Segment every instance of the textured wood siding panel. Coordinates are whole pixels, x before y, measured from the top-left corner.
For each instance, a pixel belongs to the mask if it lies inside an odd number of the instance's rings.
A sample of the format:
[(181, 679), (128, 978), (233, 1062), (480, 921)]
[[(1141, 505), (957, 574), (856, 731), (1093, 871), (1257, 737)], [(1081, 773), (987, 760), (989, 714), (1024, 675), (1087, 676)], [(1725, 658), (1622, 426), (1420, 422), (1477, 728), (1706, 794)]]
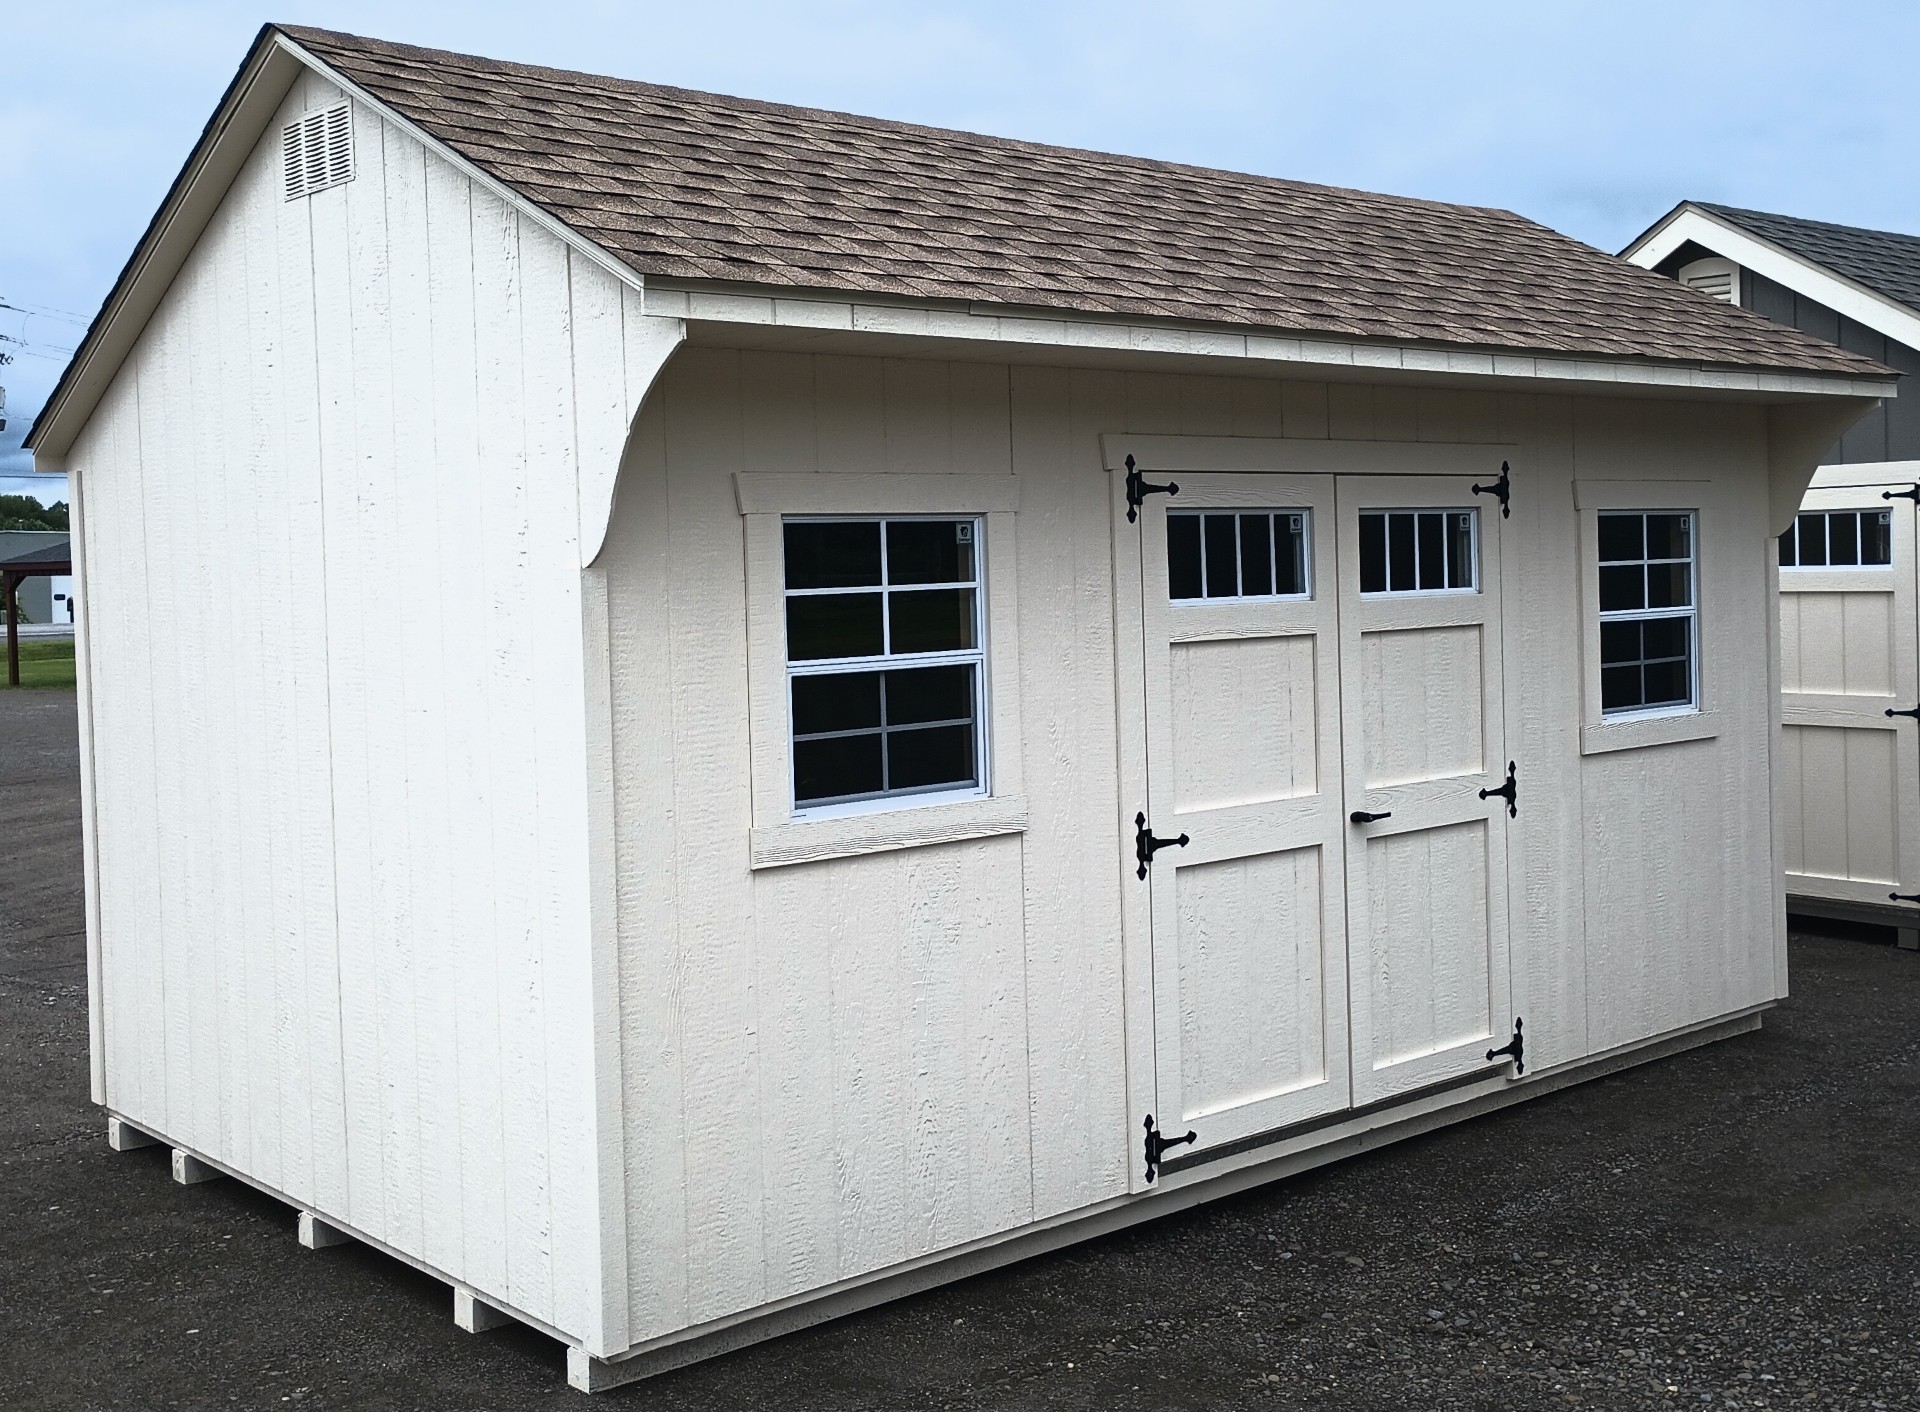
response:
[[(588, 1339), (602, 1329), (589, 992), (586, 750), (576, 489), (581, 455), (615, 456), (627, 430), (606, 412), (624, 399), (621, 322), (636, 313), (611, 279), (363, 111), (356, 113), (356, 180), (307, 200), (281, 199), (276, 122), (238, 180), (74, 453), (85, 492), (107, 1098), (112, 1108), (534, 1316)], [(290, 96), (282, 121), (335, 96), (310, 76)]]
[[(1490, 442), (1514, 445), (1515, 511), (1501, 533), (1508, 751), (1522, 763), (1522, 810), (1511, 829), (1512, 1008), (1527, 1017), (1530, 1061), (1543, 1067), (1765, 999), (1774, 993), (1767, 783), (1767, 556), (1759, 422), (1751, 411), (1034, 368), (1009, 368), (703, 349), (676, 360), (636, 428), (607, 551), (624, 1037), (632, 1335), (637, 1341), (893, 1265), (976, 1236), (1094, 1205), (1125, 1190), (1140, 1117), (1128, 1099), (1119, 900), (1132, 873), (1117, 795), (1109, 493), (1097, 439), (1112, 432)], [(748, 863), (753, 751), (745, 731), (746, 536), (730, 492), (735, 473), (996, 473), (1020, 476), (1018, 622), (1023, 720), (1017, 742), (1030, 820), (1024, 835), (753, 872)], [(1709, 641), (1722, 728), (1710, 741), (1581, 756), (1577, 474), (1601, 479), (1711, 477)]]
[(1920, 380), (1910, 376), (1920, 372), (1920, 353), (1766, 277), (1749, 270), (1743, 272), (1742, 303), (1771, 319), (1890, 365), (1902, 372), (1899, 395), (1868, 411), (1823, 459), (1823, 464), (1853, 464), (1920, 459)]

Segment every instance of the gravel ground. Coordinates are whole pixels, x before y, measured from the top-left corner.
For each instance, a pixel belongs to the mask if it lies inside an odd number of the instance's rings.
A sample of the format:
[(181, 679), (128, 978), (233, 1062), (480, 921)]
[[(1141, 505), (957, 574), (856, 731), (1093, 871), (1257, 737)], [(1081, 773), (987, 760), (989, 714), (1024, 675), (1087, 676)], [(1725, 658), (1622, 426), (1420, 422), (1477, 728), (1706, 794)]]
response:
[[(1794, 994), (1757, 1033), (1576, 1088), (1266, 1189), (605, 1395), (605, 1405), (656, 1408), (1152, 1408), (1371, 1409), (1920, 1408), (1920, 1236), (1914, 1200), (1920, 1146), (1920, 959), (1859, 936), (1795, 935)], [(518, 1408), (568, 1405), (559, 1346), (518, 1327), (470, 1338), (452, 1328), (446, 1287), (358, 1246), (308, 1253), (294, 1244), (292, 1212), (228, 1180), (185, 1189), (170, 1182), (162, 1150), (112, 1155), (88, 1099), (73, 695), (17, 691), (0, 695), (0, 1095), (0, 1406), (30, 1408)]]

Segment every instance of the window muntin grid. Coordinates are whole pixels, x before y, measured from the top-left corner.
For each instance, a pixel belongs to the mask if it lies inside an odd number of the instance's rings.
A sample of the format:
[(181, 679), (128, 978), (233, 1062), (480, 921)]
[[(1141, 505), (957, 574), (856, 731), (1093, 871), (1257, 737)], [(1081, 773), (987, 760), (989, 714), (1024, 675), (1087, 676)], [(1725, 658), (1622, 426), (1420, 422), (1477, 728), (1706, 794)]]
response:
[(1888, 509), (1862, 509), (1801, 512), (1793, 525), (1779, 536), (1780, 564), (1781, 568), (1877, 568), (1891, 565), (1892, 512)]
[(1603, 716), (1667, 713), (1697, 708), (1699, 671), (1695, 516), (1693, 511), (1607, 512), (1597, 514), (1601, 708)]
[(1479, 591), (1479, 512), (1471, 508), (1360, 511), (1358, 520), (1360, 594), (1364, 595), (1467, 593)]
[(792, 799), (796, 813), (934, 794), (985, 793), (984, 639), (980, 517), (794, 517), (782, 521)]
[(1263, 510), (1169, 511), (1167, 515), (1168, 596), (1172, 602), (1226, 601), (1268, 601), (1311, 598), (1310, 512), (1304, 509)]

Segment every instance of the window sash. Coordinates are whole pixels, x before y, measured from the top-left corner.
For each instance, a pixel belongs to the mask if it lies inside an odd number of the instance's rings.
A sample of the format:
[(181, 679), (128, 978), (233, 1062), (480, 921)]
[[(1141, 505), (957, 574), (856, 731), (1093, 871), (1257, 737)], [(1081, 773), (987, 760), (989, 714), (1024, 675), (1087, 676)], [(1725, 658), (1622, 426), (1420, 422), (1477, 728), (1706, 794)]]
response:
[[(1636, 557), (1609, 559), (1596, 557), (1597, 567), (1640, 567), (1642, 571), (1661, 566), (1685, 565), (1686, 571), (1686, 605), (1608, 610), (1596, 610), (1596, 619), (1602, 626), (1602, 642), (1605, 624), (1685, 620), (1687, 624), (1685, 657), (1640, 658), (1608, 664), (1600, 641), (1594, 645), (1601, 678), (1600, 698), (1602, 719), (1615, 720), (1693, 713), (1700, 710), (1701, 648), (1699, 625), (1698, 516), (1696, 511), (1663, 509), (1634, 510), (1598, 510), (1599, 519), (1638, 518), (1643, 521), (1641, 533), (1642, 554)], [(1618, 706), (1605, 705), (1606, 672), (1624, 667), (1639, 667), (1643, 697), (1646, 667), (1680, 660), (1686, 663), (1686, 698), (1678, 701)], [(1682, 556), (1648, 556), (1644, 551), (1646, 530), (1643, 522), (1650, 516), (1679, 516), (1685, 519), (1689, 554)]]
[[(790, 599), (834, 595), (874, 595), (880, 598), (882, 652), (870, 655), (793, 659), (791, 642), (785, 646), (785, 723), (788, 748), (787, 790), (790, 815), (795, 818), (819, 817), (879, 806), (905, 805), (922, 798), (965, 798), (989, 795), (987, 642), (985, 616), (986, 556), (984, 516), (960, 514), (908, 515), (802, 515), (781, 517), (782, 540), (786, 525), (812, 523), (871, 524), (877, 527), (880, 549), (879, 583), (789, 589), (782, 567), (782, 606)], [(840, 730), (802, 733), (795, 730), (793, 684), (795, 679), (921, 669), (960, 665), (970, 669), (971, 717), (889, 724), (882, 705), (881, 724)], [(971, 525), (972, 578), (931, 582), (891, 583), (888, 525), (914, 521)], [(971, 647), (919, 652), (894, 652), (891, 600), (895, 594), (971, 590)], [(870, 736), (880, 739), (882, 789), (800, 799), (798, 745)], [(971, 727), (973, 780), (891, 788), (888, 776), (890, 737), (958, 726)]]
[[(1890, 511), (1872, 507), (1803, 511), (1796, 515), (1794, 522), (1778, 539), (1780, 568), (1788, 569), (1834, 570), (1844, 572), (1858, 570), (1872, 571), (1890, 567), (1892, 560), (1892, 527)], [(1853, 563), (1834, 563), (1834, 525), (1836, 520), (1853, 520), (1852, 543)], [(1822, 560), (1817, 563), (1804, 562), (1801, 552), (1803, 530), (1817, 520), (1820, 526), (1818, 535)], [(1877, 537), (1885, 546), (1887, 558), (1869, 560), (1864, 557), (1870, 515), (1875, 526), (1884, 526)]]

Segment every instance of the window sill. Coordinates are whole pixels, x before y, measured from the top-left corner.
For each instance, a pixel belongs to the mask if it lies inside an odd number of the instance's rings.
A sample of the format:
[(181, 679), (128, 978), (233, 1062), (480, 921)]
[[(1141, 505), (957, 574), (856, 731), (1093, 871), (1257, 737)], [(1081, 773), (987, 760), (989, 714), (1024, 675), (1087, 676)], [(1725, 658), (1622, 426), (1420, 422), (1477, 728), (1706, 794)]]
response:
[(1023, 832), (1029, 823), (1025, 796), (1012, 795), (804, 820), (750, 830), (750, 867), (755, 870)]
[(1581, 732), (1581, 754), (1588, 755), (1714, 738), (1718, 733), (1718, 717), (1710, 711), (1691, 711), (1672, 714), (1610, 719), (1583, 724)]

